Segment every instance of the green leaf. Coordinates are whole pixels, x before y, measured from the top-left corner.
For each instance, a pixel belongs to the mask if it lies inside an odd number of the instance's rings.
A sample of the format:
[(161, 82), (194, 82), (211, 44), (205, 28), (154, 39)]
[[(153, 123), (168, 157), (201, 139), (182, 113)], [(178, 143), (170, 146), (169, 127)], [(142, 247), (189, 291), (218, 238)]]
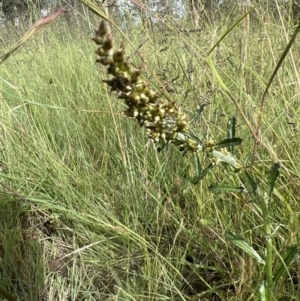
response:
[(254, 7), (252, 8), (238, 19), (231, 27), (227, 29), (227, 30), (215, 44), (210, 50), (208, 54), (209, 57), (213, 51), (213, 50), (217, 48), (221, 42), (236, 26), (244, 20), (247, 16), (248, 15), (254, 10)]
[(171, 79), (171, 81), (172, 83), (176, 81), (180, 76), (180, 75), (177, 76)]
[(268, 179), (268, 184), (267, 193), (270, 198), (271, 196), (275, 186), (275, 183), (279, 175), (279, 170), (280, 166), (279, 163), (275, 163), (272, 167), (269, 174)]
[(234, 244), (241, 249), (246, 253), (252, 257), (257, 260), (258, 263), (265, 263), (263, 259), (261, 257), (245, 240), (239, 235), (232, 232), (226, 232), (225, 236), (226, 240)]
[(221, 141), (215, 144), (215, 148), (221, 148), (230, 147), (236, 145), (240, 145), (242, 143), (242, 139), (240, 138), (235, 137), (233, 138), (229, 138)]
[(211, 184), (208, 188), (209, 191), (211, 191), (215, 193), (220, 192), (243, 192), (244, 188), (245, 187), (240, 187), (230, 186), (222, 184), (221, 184), (215, 183), (217, 184)]
[(230, 138), (234, 138), (236, 133), (236, 119), (237, 118), (233, 117), (229, 119), (227, 125), (227, 137)]
[(186, 133), (183, 135), (187, 136), (187, 137), (192, 139), (201, 144), (203, 143), (203, 139), (204, 139), (203, 135), (199, 134), (200, 135), (195, 135), (190, 133)]
[(197, 153), (194, 153), (194, 166), (196, 177), (197, 177), (201, 176), (202, 172), (202, 167), (201, 163), (199, 159), (199, 157)]
[(245, 172), (241, 175), (242, 184), (243, 183), (246, 189), (249, 194), (255, 194), (257, 190), (257, 184), (254, 180), (253, 178), (249, 173)]
[(300, 22), (299, 22), (294, 32), (289, 41), (288, 45), (287, 45), (282, 53), (280, 58), (271, 76), (264, 92), (263, 95), (262, 101), (264, 101), (265, 98), (273, 81), (279, 70), (285, 59), (288, 55), (289, 52), (291, 48), (295, 42), (297, 36), (300, 31)]
[[(227, 137), (230, 138), (234, 138), (236, 133), (236, 119), (237, 118), (233, 117), (229, 119), (227, 123)], [(232, 147), (229, 147), (229, 150), (232, 154), (233, 152), (233, 150), (234, 146), (230, 146)]]
[(193, 183), (191, 184), (198, 184), (207, 174), (214, 166), (215, 165), (211, 164), (203, 170), (200, 172), (202, 173), (198, 173), (200, 174), (194, 177), (193, 178), (191, 182)]
[(207, 63), (211, 69), (214, 76), (218, 82), (221, 88), (228, 93), (230, 91), (229, 89), (223, 81), (214, 64), (212, 58), (212, 53), (219, 45), (222, 41), (222, 40), (226, 38), (229, 34), (241, 21), (247, 17), (247, 15), (251, 13), (254, 9), (254, 7), (247, 12), (247, 13), (242, 16), (227, 30), (215, 44), (210, 50), (206, 58)]
[(282, 259), (281, 257), (281, 262), (280, 264), (274, 273), (273, 280), (274, 284), (276, 285), (277, 282), (280, 278), (283, 275), (284, 271), (288, 271), (288, 268), (298, 253), (298, 247), (297, 245), (293, 245), (288, 247), (283, 257)]

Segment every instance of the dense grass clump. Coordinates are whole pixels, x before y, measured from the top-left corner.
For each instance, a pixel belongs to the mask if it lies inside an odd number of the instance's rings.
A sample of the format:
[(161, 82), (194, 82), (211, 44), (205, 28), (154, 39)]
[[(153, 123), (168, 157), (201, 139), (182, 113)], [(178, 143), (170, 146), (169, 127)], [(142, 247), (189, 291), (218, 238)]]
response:
[[(120, 113), (128, 108), (102, 81), (107, 79), (106, 68), (95, 64), (96, 57), (88, 33), (68, 26), (62, 21), (39, 33), (2, 65), (0, 92), (1, 131), (0, 135), (1, 185), (0, 238), (0, 286), (21, 300), (259, 300), (258, 288), (265, 275), (255, 260), (236, 246), (227, 242), (224, 235), (229, 230), (240, 235), (263, 257), (265, 250), (264, 216), (258, 208), (254, 193), (240, 190), (214, 194), (211, 184), (215, 183), (239, 187), (247, 185), (237, 170), (222, 164), (217, 166), (195, 185), (194, 153), (190, 152), (183, 156), (179, 149), (170, 144), (160, 152), (139, 125)], [(290, 19), (267, 15), (258, 8), (234, 27), (210, 54), (221, 81), (208, 63), (207, 56), (233, 22), (224, 15), (222, 19), (200, 24), (198, 29), (188, 20), (179, 23), (131, 25), (124, 37), (113, 27), (112, 34), (116, 46), (124, 40), (129, 64), (133, 69), (141, 66), (141, 79), (193, 119), (192, 129), (204, 141), (224, 141), (227, 137), (228, 119), (236, 117), (236, 135), (244, 140), (242, 145), (233, 149), (234, 156), (259, 185), (259, 192), (267, 190), (268, 182), (267, 174), (274, 162), (280, 162), (281, 174), (276, 183), (269, 209), (273, 253), (277, 255), (272, 262), (274, 267), (280, 264), (288, 247), (299, 244), (300, 204), (299, 200), (300, 156), (297, 127), (299, 119), (299, 46), (296, 40), (273, 82), (263, 107), (261, 103), (263, 93), (294, 28)], [(274, 288), (275, 300), (297, 300), (299, 295), (299, 263), (293, 260)], [(207, 167), (214, 159), (207, 155), (198, 157), (198, 164)], [(254, 134), (257, 127), (257, 146), (254, 153)]]

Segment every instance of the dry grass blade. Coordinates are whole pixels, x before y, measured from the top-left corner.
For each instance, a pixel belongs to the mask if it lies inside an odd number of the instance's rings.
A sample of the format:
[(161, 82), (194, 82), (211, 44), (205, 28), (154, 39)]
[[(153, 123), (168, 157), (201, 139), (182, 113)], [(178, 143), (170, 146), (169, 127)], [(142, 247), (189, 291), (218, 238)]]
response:
[(34, 23), (31, 27), (19, 41), (15, 47), (3, 56), (1, 58), (0, 64), (7, 60), (17, 49), (29, 39), (37, 32), (54, 21), (57, 18), (65, 11), (65, 7), (63, 7), (56, 12), (46, 17), (41, 19)]
[(81, 0), (79, 1), (91, 10), (91, 11), (97, 15), (110, 23), (115, 26), (115, 23), (110, 20), (100, 9), (97, 5), (90, 0)]
[(131, 45), (132, 45), (129, 38), (128, 38), (120, 28), (121, 27), (118, 27), (116, 23), (115, 23), (111, 20), (108, 17), (97, 5), (90, 0), (79, 0), (80, 2), (95, 14), (103, 19), (108, 22), (122, 34)]

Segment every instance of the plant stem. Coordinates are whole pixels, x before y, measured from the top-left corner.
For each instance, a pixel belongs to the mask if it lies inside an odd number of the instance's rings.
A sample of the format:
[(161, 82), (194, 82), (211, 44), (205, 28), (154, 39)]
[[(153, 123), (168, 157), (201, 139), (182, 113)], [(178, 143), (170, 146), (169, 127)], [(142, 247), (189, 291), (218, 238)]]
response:
[(265, 264), (266, 282), (266, 300), (268, 301), (272, 301), (273, 299), (273, 285), (274, 287), (273, 280), (272, 259), (273, 246), (272, 245), (272, 231), (270, 218), (269, 211), (268, 201), (268, 197), (262, 197), (261, 200), (261, 207), (263, 215), (264, 225), (266, 237), (266, 252), (265, 256), (266, 256)]

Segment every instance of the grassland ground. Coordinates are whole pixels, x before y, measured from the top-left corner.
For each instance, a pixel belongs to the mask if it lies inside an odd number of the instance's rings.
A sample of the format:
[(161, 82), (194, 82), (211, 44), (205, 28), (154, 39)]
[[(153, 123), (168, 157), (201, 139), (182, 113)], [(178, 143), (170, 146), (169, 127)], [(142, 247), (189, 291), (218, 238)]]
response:
[[(69, 28), (63, 20), (38, 34), (1, 66), (0, 78), (0, 122), (1, 198), (0, 221), (0, 284), (21, 300), (140, 300), (258, 300), (257, 286), (262, 277), (255, 261), (236, 247), (225, 240), (225, 231), (230, 230), (239, 233), (252, 244), (258, 252), (263, 252), (264, 237), (261, 232), (262, 220), (246, 193), (213, 194), (207, 189), (211, 183), (221, 182), (241, 185), (236, 174), (224, 166), (219, 166), (197, 185), (192, 185), (190, 180), (193, 176), (192, 155), (184, 156), (172, 145), (158, 153), (139, 125), (121, 115), (125, 105), (101, 83), (106, 76), (105, 69), (95, 65), (94, 45), (85, 26)], [(277, 19), (258, 10), (242, 21), (219, 45), (211, 56), (222, 79), (239, 105), (241, 112), (226, 96), (205, 60), (206, 55), (233, 21), (224, 14), (220, 20), (201, 23), (198, 29), (186, 21), (179, 25), (171, 21), (162, 29), (155, 26), (130, 26), (125, 33), (132, 43), (126, 42), (126, 52), (134, 66), (143, 65), (143, 76), (166, 97), (175, 100), (191, 117), (200, 104), (207, 106), (193, 127), (205, 137), (217, 140), (225, 139), (227, 122), (234, 115), (237, 119), (237, 135), (243, 139), (243, 145), (235, 150), (235, 156), (244, 163), (252, 156), (253, 140), (249, 125), (256, 127), (262, 94), (295, 25), (287, 19)], [(300, 156), (298, 125), (300, 120), (299, 105), (300, 82), (299, 73), (299, 40), (295, 44), (276, 77), (264, 106), (259, 134), (264, 144), (258, 144), (254, 165), (254, 174), (262, 190), (266, 184), (265, 176), (273, 162), (281, 162), (281, 176), (277, 184), (271, 209), (276, 245), (275, 253), (281, 254), (291, 242), (299, 244), (300, 204), (299, 200)], [(295, 261), (276, 289), (277, 300), (298, 300), (300, 295), (299, 278), (299, 262)], [(113, 28), (113, 36), (116, 44), (125, 39)], [(201, 164), (208, 165), (210, 159), (202, 158)], [(11, 40), (3, 47), (9, 49)]]

